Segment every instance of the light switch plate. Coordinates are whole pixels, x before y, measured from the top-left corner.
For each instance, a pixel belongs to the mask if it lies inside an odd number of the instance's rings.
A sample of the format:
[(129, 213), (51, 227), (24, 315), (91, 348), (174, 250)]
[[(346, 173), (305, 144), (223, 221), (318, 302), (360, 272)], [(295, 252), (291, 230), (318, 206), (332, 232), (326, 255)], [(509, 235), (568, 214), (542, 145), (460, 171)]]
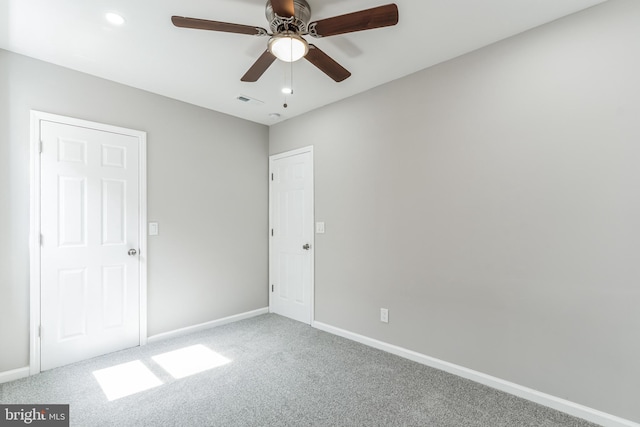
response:
[(321, 234), (325, 233), (325, 223), (323, 222), (316, 222), (316, 234)]
[(159, 234), (159, 227), (157, 222), (150, 222), (148, 225), (148, 233), (150, 236), (154, 236)]

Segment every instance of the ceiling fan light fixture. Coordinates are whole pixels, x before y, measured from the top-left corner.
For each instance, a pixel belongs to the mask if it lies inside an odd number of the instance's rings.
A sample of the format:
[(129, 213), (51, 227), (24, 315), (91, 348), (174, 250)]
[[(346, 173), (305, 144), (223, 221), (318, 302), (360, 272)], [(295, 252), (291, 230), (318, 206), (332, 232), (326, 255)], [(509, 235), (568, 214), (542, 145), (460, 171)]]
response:
[(308, 53), (309, 49), (307, 41), (297, 34), (289, 32), (274, 35), (269, 41), (268, 47), (270, 52), (277, 58), (286, 62), (294, 62), (302, 58)]

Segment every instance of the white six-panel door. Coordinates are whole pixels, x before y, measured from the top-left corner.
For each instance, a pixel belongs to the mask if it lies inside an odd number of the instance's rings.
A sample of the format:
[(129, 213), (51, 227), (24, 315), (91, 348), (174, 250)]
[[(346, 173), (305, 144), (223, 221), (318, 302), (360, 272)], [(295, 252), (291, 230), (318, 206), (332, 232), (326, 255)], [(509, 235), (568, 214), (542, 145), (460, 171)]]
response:
[(139, 140), (133, 136), (42, 120), (40, 124), (41, 154), (40, 193), (41, 227), (40, 268), (41, 314), (41, 369), (45, 370), (140, 344), (139, 217)]
[(312, 322), (313, 280), (313, 165), (312, 150), (309, 148), (270, 157), (271, 180), (270, 185), (271, 232), (270, 243), (270, 311), (308, 324)]

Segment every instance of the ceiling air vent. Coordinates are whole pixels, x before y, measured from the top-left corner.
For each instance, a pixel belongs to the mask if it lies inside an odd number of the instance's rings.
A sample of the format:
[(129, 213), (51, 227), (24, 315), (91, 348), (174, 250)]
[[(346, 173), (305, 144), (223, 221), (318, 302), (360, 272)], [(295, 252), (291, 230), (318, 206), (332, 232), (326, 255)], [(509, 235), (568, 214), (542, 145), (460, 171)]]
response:
[(248, 104), (256, 105), (260, 105), (264, 104), (264, 102), (248, 96), (244, 95), (239, 95), (237, 98), (238, 101)]

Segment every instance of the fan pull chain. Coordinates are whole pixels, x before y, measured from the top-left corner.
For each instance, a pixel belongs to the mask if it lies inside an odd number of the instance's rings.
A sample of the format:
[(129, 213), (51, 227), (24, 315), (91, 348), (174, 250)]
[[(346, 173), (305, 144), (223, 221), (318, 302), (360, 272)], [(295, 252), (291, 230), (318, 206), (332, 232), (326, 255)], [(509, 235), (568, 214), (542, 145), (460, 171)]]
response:
[(286, 64), (284, 69), (283, 67), (283, 89), (284, 99), (283, 108), (287, 108), (288, 107), (287, 100), (287, 96), (291, 91), (290, 87), (287, 84), (287, 73)]
[[(285, 87), (288, 87), (288, 91), (285, 95), (284, 104), (283, 103), (283, 108), (287, 108), (288, 107), (287, 100), (287, 95), (292, 95), (293, 93), (293, 61), (289, 61), (290, 67), (290, 82), (289, 86), (286, 85), (286, 68), (284, 73), (285, 81)], [(294, 57), (293, 56), (293, 45), (291, 42), (290, 47), (290, 58)]]
[[(291, 61), (290, 64), (290, 94), (293, 95), (293, 61)], [(291, 57), (292, 55), (293, 57), (293, 52), (291, 52)], [(292, 45), (291, 47), (291, 51), (293, 50)]]
[[(293, 95), (293, 61), (291, 61), (290, 64), (290, 94)], [(290, 58), (293, 58), (293, 43), (290, 43)]]

